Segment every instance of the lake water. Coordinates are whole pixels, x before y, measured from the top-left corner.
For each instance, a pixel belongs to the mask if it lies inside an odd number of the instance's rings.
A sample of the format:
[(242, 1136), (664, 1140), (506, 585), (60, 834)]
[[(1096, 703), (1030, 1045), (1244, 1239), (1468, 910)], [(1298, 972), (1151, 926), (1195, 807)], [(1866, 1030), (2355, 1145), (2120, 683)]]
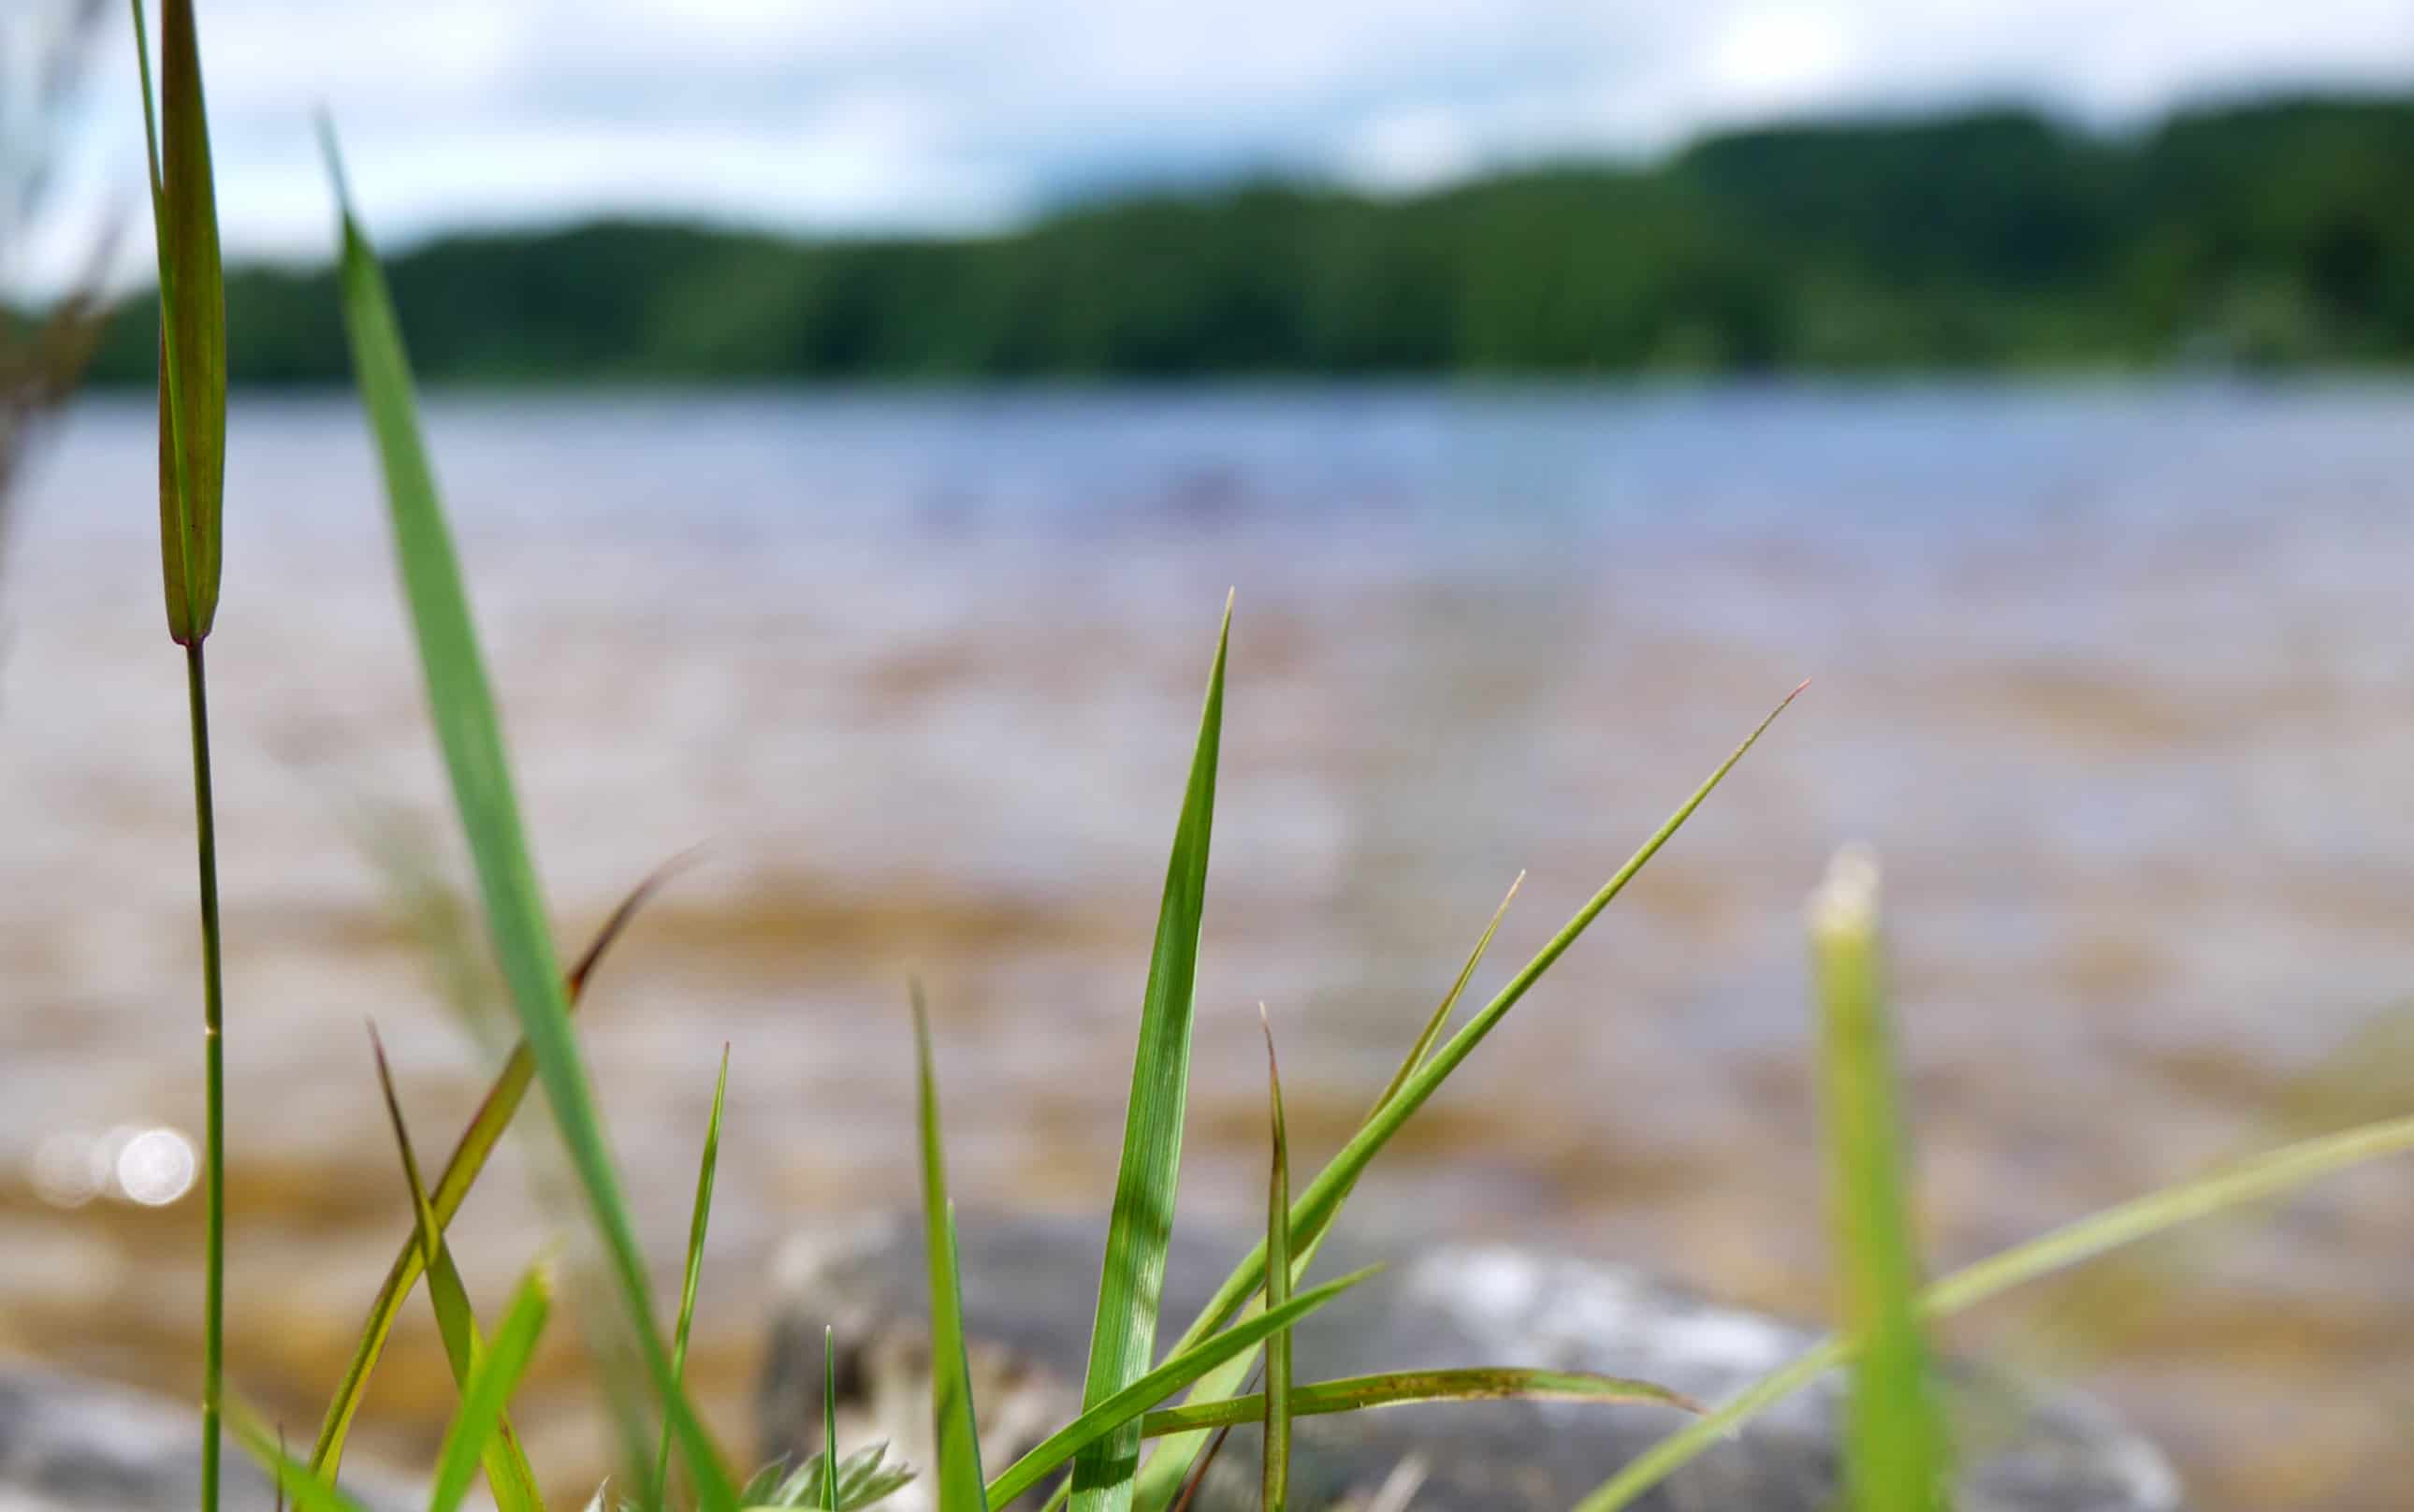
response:
[[(907, 975), (931, 990), (958, 1192), (969, 1205), (1105, 1208), (1154, 913), (1219, 608), (1238, 588), (1184, 1205), (1200, 1222), (1253, 1223), (1263, 1169), (1261, 998), (1282, 1040), (1297, 1159), (1321, 1161), (1377, 1089), (1513, 876), (1527, 876), (1481, 988), (1503, 981), (1796, 681), (1815, 683), (1726, 786), (1389, 1151), (1358, 1199), (1378, 1229), (1530, 1237), (1646, 1261), (1728, 1297), (1817, 1315), (1826, 1296), (1800, 903), (1834, 846), (1867, 839), (1883, 853), (1930, 1252), (1941, 1268), (2245, 1149), (2392, 1110), (2414, 1044), (2388, 1014), (2414, 984), (2414, 389), (2184, 388), (1553, 391), (1412, 389), (438, 399), (428, 420), (505, 704), (549, 901), (573, 944), (665, 856), (708, 848), (629, 934), (594, 984), (586, 1035), (660, 1280), (674, 1273), (720, 1047), (737, 1046), (695, 1367), (716, 1416), (740, 1443), (769, 1258), (784, 1234), (913, 1190)], [(358, 414), (334, 398), (243, 401), (232, 422), (225, 597), (211, 651), (228, 936), (233, 1377), (303, 1434), (410, 1220), (361, 1025), (379, 1021), (426, 1161), (450, 1145), (488, 1064), (448, 1011), (395, 878), (456, 864)], [(198, 1199), (152, 1206), (77, 1185), (140, 1127), (198, 1127), (200, 1043), (181, 657), (161, 632), (149, 404), (88, 405), (33, 468), (0, 580), (0, 1347), (182, 1391), (199, 1373)], [(2410, 1471), (2402, 1384), (2414, 1357), (2414, 1200), (2400, 1164), (2156, 1255), (2143, 1281), (2032, 1294), (1954, 1330), (1957, 1342), (2054, 1365), (2164, 1435), (2205, 1507), (2396, 1507)], [(357, 1443), (425, 1464), (451, 1395), (423, 1308), (412, 1307)], [(455, 1225), (472, 1288), (494, 1302), (544, 1234), (507, 1158)], [(549, 1355), (520, 1420), (565, 1494), (604, 1454), (574, 1360)], [(2095, 1348), (2047, 1352), (2039, 1317), (2079, 1316)], [(173, 1141), (118, 1169), (176, 1189)]]

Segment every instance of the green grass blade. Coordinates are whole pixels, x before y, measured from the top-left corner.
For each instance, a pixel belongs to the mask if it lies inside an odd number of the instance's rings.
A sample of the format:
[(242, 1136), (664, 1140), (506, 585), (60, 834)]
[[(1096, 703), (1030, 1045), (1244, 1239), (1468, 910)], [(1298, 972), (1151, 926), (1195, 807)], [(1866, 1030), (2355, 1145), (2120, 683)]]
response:
[(1125, 1429), (1138, 1432), (1138, 1419), (1151, 1407), (1240, 1352), (1255, 1350), (1268, 1336), (1293, 1325), (1346, 1291), (1379, 1273), (1379, 1265), (1352, 1273), (1297, 1295), (1289, 1303), (1212, 1336), (1187, 1354), (1177, 1355), (1091, 1408), (1016, 1461), (989, 1486), (987, 1505), (1003, 1508), (1083, 1448)]
[(457, 1512), (492, 1442), (499, 1433), (508, 1402), (530, 1359), (549, 1312), (549, 1293), (541, 1272), (531, 1270), (518, 1285), (494, 1342), (481, 1356), (462, 1389), (460, 1405), (445, 1435), (430, 1493), (429, 1512)]
[[(424, 1268), (425, 1253), (416, 1227), (404, 1240), (364, 1324), (356, 1348), (326, 1412), (308, 1464), (313, 1471), (331, 1478), (338, 1472), (344, 1444), (394, 1324)], [(533, 1076), (533, 1061), (524, 1040), (513, 1052), (457, 1143), (429, 1198), (440, 1233), (450, 1223), (517, 1111)], [(566, 981), (568, 1005), (574, 1010), (594, 969), (644, 903), (667, 881), (679, 862), (676, 861), (657, 869), (627, 895), (609, 917)]]
[(963, 1323), (960, 1260), (956, 1249), (952, 1203), (948, 1201), (940, 1115), (926, 1005), (918, 982), (910, 989), (917, 1072), (917, 1116), (922, 1171), (925, 1238), (931, 1314), (933, 1439), (937, 1462), (932, 1469), (938, 1512), (982, 1512), (987, 1505)]
[[(672, 1350), (672, 1377), (683, 1385), (687, 1349), (697, 1295), (714, 1182), (730, 1053), (728, 1043), (724, 1043), (700, 1165)], [(667, 1421), (659, 1445), (653, 1482), (653, 1505), (659, 1508), (666, 1505), (672, 1437)]]
[(276, 1482), (279, 1496), (291, 1496), (295, 1512), (365, 1512), (361, 1504), (343, 1491), (324, 1474), (290, 1457), (258, 1415), (234, 1398), (226, 1401), (225, 1420), (239, 1447), (251, 1456)]
[[(1291, 1296), (1291, 1262), (1289, 1239), (1289, 1184), (1287, 1136), (1277, 1060), (1269, 1019), (1259, 1004), (1269, 1059), (1271, 1156), (1265, 1266), (1263, 1288), (1266, 1311), (1278, 1311)], [(1291, 1404), (1292, 1339), (1289, 1329), (1280, 1329), (1267, 1338), (1265, 1387), (1260, 1403), (1264, 1426), (1261, 1502), (1263, 1512), (1283, 1512), (1288, 1504)]]
[[(1291, 1205), (1291, 1241), (1296, 1250), (1306, 1236), (1321, 1234), (1371, 1160), (1679, 829), (1799, 694), (1807, 682), (1789, 694), (1481, 1011), (1446, 1040), (1365, 1122)], [(1263, 1242), (1259, 1241), (1213, 1296), (1185, 1338), (1201, 1336), (1231, 1316), (1259, 1281), (1264, 1265)]]
[[(1294, 1417), (1347, 1413), (1398, 1404), (1449, 1400), (1517, 1400), (1614, 1403), (1649, 1403), (1698, 1414), (1705, 1410), (1686, 1395), (1647, 1383), (1588, 1373), (1529, 1369), (1478, 1367), (1385, 1373), (1296, 1385), (1289, 1393), (1289, 1412)], [(1191, 1402), (1145, 1414), (1141, 1425), (1144, 1436), (1217, 1429), (1258, 1420), (1265, 1412), (1266, 1397), (1253, 1394), (1205, 1403)]]
[(822, 1506), (828, 1512), (837, 1512), (841, 1505), (839, 1478), (839, 1457), (835, 1410), (836, 1385), (834, 1328), (826, 1325), (825, 1336), (824, 1425)]
[[(1523, 872), (1512, 883), (1467, 958), (1459, 973), (1368, 1113), (1369, 1119), (1395, 1096), (1423, 1064), (1485, 956), (1508, 907), (1524, 881)], [(1135, 1490), (1134, 1507), (1150, 1512), (1177, 1505), (1177, 1499), (1197, 1478), (1192, 1472), (1214, 1448), (1206, 1432), (1174, 1434), (1157, 1445), (1142, 1464)], [(1257, 1360), (1245, 1354), (1209, 1373), (1195, 1386), (1189, 1400), (1199, 1404), (1229, 1398), (1242, 1391)], [(1312, 1264), (1329, 1226), (1303, 1235), (1289, 1267), (1294, 1286)], [(1194, 1346), (1207, 1333), (1213, 1320), (1202, 1312), (1168, 1353), (1176, 1355)], [(1243, 1310), (1248, 1316), (1263, 1310), (1263, 1292), (1261, 1287)]]
[(1919, 1269), (1912, 1231), (1891, 1030), (1879, 958), (1876, 862), (1865, 851), (1848, 850), (1838, 855), (1809, 912), (1822, 1010), (1821, 1072), (1825, 1096), (1829, 1201), (1845, 1332), (1866, 1340), (1854, 1368), (1844, 1434), (1845, 1477), (1856, 1512), (1930, 1512), (1947, 1483), (1947, 1457), (1929, 1352), (1916, 1314)]
[[(465, 1287), (444, 1240), (424, 1186), (381, 1041), (372, 1023), (369, 1031), (378, 1075), (411, 1196), (424, 1261), (428, 1277), (430, 1301), (455, 1385), (466, 1397), (469, 1383), (485, 1348)], [(543, 1504), (534, 1476), (506, 1415), (487, 1445), (482, 1460), (499, 1512), (543, 1512)]]
[[(1083, 1397), (1084, 1408), (1095, 1408), (1142, 1376), (1154, 1354), (1159, 1304), (1178, 1180), (1191, 1050), (1196, 963), (1210, 848), (1231, 608), (1229, 598), (1208, 681), (1194, 758), (1171, 851), (1144, 998), (1116, 1191), (1110, 1220)], [(1086, 1446), (1074, 1464), (1073, 1512), (1128, 1512), (1140, 1444), (1135, 1424)]]
[[(2288, 1145), (2098, 1212), (1953, 1273), (1920, 1294), (1919, 1315), (1931, 1320), (1953, 1315), (2019, 1286), (2191, 1222), (2293, 1191), (2327, 1175), (2384, 1157), (2414, 1151), (2414, 1116), (2375, 1122)], [(1579, 1505), (1577, 1512), (1620, 1512), (1720, 1440), (1730, 1437), (1762, 1412), (1859, 1355), (1858, 1337), (1831, 1338), (1644, 1452)]]
[[(456, 558), (422, 440), (407, 355), (383, 275), (346, 201), (342, 211), (339, 281), (356, 378), (382, 463), (395, 547), (434, 720), (478, 879), (491, 938), (540, 1082), (622, 1297), (638, 1351), (688, 1462), (704, 1512), (735, 1512), (735, 1493), (722, 1462), (671, 1370), (670, 1357), (652, 1318), (650, 1291), (631, 1216), (612, 1164), (596, 1101), (570, 1025), (566, 997), (514, 790), (500, 726)], [(332, 176), (343, 200), (340, 170), (331, 136), (327, 147)]]
[(192, 0), (162, 0), (159, 87), (155, 110), (142, 0), (132, 0), (144, 108), (159, 279), (161, 455), (160, 502), (163, 585), (171, 637), (189, 647), (207, 636), (212, 624), (219, 591), (226, 427), (227, 346), (223, 277), (203, 86)]

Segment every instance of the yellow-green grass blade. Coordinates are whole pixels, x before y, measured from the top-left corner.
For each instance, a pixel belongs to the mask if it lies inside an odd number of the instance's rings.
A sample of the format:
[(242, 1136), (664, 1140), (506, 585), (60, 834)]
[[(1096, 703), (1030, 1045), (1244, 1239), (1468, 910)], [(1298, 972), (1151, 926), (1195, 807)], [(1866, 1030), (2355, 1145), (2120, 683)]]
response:
[(825, 1362), (823, 1400), (824, 1416), (822, 1505), (826, 1512), (837, 1512), (840, 1505), (839, 1466), (835, 1404), (836, 1380), (833, 1327), (825, 1325)]
[[(2375, 1122), (2286, 1146), (2108, 1208), (1955, 1272), (1921, 1292), (1918, 1311), (1923, 1320), (1945, 1318), (2031, 1281), (2198, 1220), (2293, 1191), (2325, 1176), (2384, 1157), (2414, 1151), (2414, 1116)], [(1792, 1363), (1754, 1383), (1698, 1420), (1666, 1437), (1632, 1461), (1578, 1505), (1577, 1512), (1619, 1512), (1719, 1441), (1733, 1435), (1767, 1408), (1859, 1355), (1863, 1342), (1856, 1335), (1827, 1339)]]
[[(331, 1478), (338, 1472), (344, 1443), (395, 1322), (425, 1266), (425, 1253), (416, 1227), (404, 1240), (365, 1323), (353, 1355), (326, 1412), (309, 1462), (311, 1469)], [(518, 1109), (533, 1076), (533, 1061), (524, 1040), (514, 1050), (458, 1141), (429, 1197), (440, 1233), (449, 1224)], [(657, 869), (626, 896), (608, 918), (567, 979), (566, 997), (573, 1010), (580, 1003), (585, 984), (608, 950), (646, 901), (672, 876), (676, 861)]]
[(218, 598), (226, 433), (227, 345), (223, 278), (210, 145), (193, 0), (162, 0), (160, 67), (156, 109), (142, 0), (132, 0), (145, 118), (159, 282), (161, 448), (160, 505), (163, 581), (168, 624), (173, 640), (190, 646), (209, 634)]
[[(469, 1382), (485, 1347), (468, 1295), (427, 1198), (381, 1040), (372, 1023), (369, 1031), (378, 1075), (409, 1186), (429, 1283), (430, 1301), (456, 1388), (466, 1395)], [(499, 1512), (543, 1512), (543, 1504), (534, 1476), (506, 1415), (487, 1445), (482, 1460)]]
[[(1399, 1404), (1451, 1400), (1517, 1400), (1613, 1403), (1648, 1403), (1700, 1414), (1703, 1406), (1683, 1394), (1645, 1382), (1588, 1373), (1518, 1368), (1473, 1367), (1393, 1372), (1293, 1385), (1288, 1406), (1293, 1417), (1346, 1413)], [(1145, 1414), (1141, 1424), (1144, 1436), (1218, 1429), (1259, 1420), (1266, 1410), (1266, 1397), (1255, 1393), (1211, 1402), (1191, 1402)]]
[[(1279, 1310), (1291, 1297), (1291, 1280), (1289, 1235), (1289, 1186), (1287, 1136), (1274, 1041), (1262, 1002), (1259, 1010), (1268, 1050), (1271, 1135), (1271, 1161), (1263, 1294), (1267, 1311)], [(1265, 1342), (1266, 1376), (1260, 1404), (1264, 1427), (1261, 1504), (1264, 1512), (1283, 1512), (1288, 1504), (1291, 1404), (1292, 1335), (1287, 1327), (1272, 1334)]]
[(1193, 1350), (1171, 1358), (1079, 1415), (1008, 1467), (988, 1488), (987, 1505), (995, 1509), (1007, 1505), (1083, 1448), (1127, 1428), (1137, 1433), (1139, 1418), (1150, 1408), (1236, 1354), (1256, 1349), (1268, 1336), (1289, 1327), (1343, 1293), (1378, 1273), (1378, 1265), (1349, 1274), (1297, 1295), (1289, 1303), (1211, 1336)]
[[(1800, 693), (1807, 681), (1786, 696), (1483, 1010), (1453, 1034), (1364, 1123), (1291, 1205), (1291, 1241), (1296, 1250), (1307, 1236), (1321, 1234), (1372, 1160), (1682, 826)], [(1265, 1263), (1261, 1239), (1226, 1280), (1185, 1337), (1193, 1340), (1224, 1324), (1259, 1283)]]
[[(693, 1318), (696, 1303), (716, 1168), (731, 1048), (725, 1042), (713, 1097), (701, 1160), (672, 1347), (672, 1374), (683, 1385), (685, 1365)], [(672, 1437), (667, 1421), (659, 1444), (653, 1481), (654, 1504), (658, 1508), (666, 1505)]]
[(1809, 923), (1821, 1010), (1821, 1052), (1830, 1217), (1844, 1331), (1866, 1340), (1853, 1368), (1843, 1439), (1844, 1477), (1856, 1512), (1931, 1512), (1947, 1483), (1947, 1456), (1928, 1346), (1915, 1310), (1920, 1277), (1906, 1189), (1903, 1116), (1898, 1103), (1895, 1055), (1880, 957), (1876, 861), (1864, 850), (1840, 852), (1810, 905)]
[(933, 1469), (938, 1512), (981, 1512), (987, 1506), (963, 1321), (961, 1270), (955, 1239), (953, 1207), (948, 1200), (940, 1113), (927, 1010), (918, 981), (910, 992), (916, 1057), (917, 1114), (924, 1208), (925, 1243), (931, 1317), (933, 1441), (937, 1461)]
[(363, 1505), (335, 1485), (331, 1476), (289, 1456), (257, 1413), (231, 1395), (225, 1402), (225, 1421), (239, 1447), (251, 1456), (275, 1481), (280, 1496), (290, 1496), (295, 1512), (366, 1512)]
[(519, 1283), (492, 1345), (482, 1354), (462, 1390), (460, 1404), (444, 1438), (429, 1499), (430, 1512), (457, 1512), (491, 1442), (500, 1432), (508, 1401), (528, 1366), (549, 1313), (549, 1292), (541, 1271), (530, 1271)]
[[(1110, 1220), (1083, 1396), (1084, 1409), (1098, 1407), (1141, 1377), (1154, 1355), (1161, 1293), (1177, 1190), (1191, 1050), (1196, 966), (1211, 841), (1231, 606), (1229, 598), (1210, 673), (1190, 775), (1173, 841), (1143, 1004), (1116, 1190)], [(1140, 1443), (1135, 1424), (1089, 1444), (1075, 1460), (1071, 1505), (1075, 1512), (1129, 1512)]]
[(671, 1369), (670, 1355), (655, 1325), (643, 1258), (603, 1130), (601, 1114), (570, 1025), (566, 996), (515, 797), (499, 718), (454, 546), (421, 436), (407, 354), (384, 277), (348, 202), (331, 133), (326, 151), (342, 206), (339, 282), (356, 379), (385, 473), (390, 521), (433, 717), (479, 883), (490, 936), (540, 1082), (619, 1291), (646, 1373), (680, 1442), (704, 1512), (732, 1512), (737, 1503), (727, 1474)]
[[(1523, 872), (1512, 883), (1469, 953), (1453, 982), (1422, 1029), (1389, 1083), (1369, 1110), (1368, 1118), (1389, 1102), (1423, 1064), (1486, 954), (1507, 908), (1525, 880)], [(1135, 1507), (1149, 1512), (1179, 1505), (1176, 1499), (1198, 1479), (1193, 1471), (1213, 1449), (1206, 1432), (1176, 1433), (1158, 1445), (1143, 1461), (1135, 1492)], [(1231, 1397), (1242, 1390), (1257, 1361), (1244, 1354), (1203, 1377), (1191, 1393), (1190, 1402), (1203, 1403)], [(1330, 1225), (1303, 1237), (1289, 1268), (1294, 1286), (1310, 1266)], [(1168, 1353), (1181, 1354), (1205, 1336), (1212, 1321), (1202, 1312)], [(1242, 1310), (1244, 1317), (1263, 1310), (1263, 1292), (1260, 1288)]]

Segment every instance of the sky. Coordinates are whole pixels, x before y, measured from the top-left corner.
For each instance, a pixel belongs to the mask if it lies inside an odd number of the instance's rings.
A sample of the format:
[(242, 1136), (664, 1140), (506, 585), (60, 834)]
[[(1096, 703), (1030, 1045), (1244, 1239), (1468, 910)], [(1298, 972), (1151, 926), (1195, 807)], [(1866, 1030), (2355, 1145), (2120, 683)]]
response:
[[(549, 222), (607, 211), (691, 216), (806, 232), (973, 231), (1008, 225), (1073, 197), (1274, 172), (1401, 192), (1539, 157), (1650, 155), (1722, 126), (1794, 115), (2021, 100), (2109, 130), (2153, 118), (2176, 104), (2286, 87), (2414, 88), (2414, 0), (199, 0), (222, 217), (230, 255), (317, 261), (330, 247), (330, 202), (312, 133), (315, 112), (331, 111), (371, 232), (390, 246), (449, 228)], [(0, 279), (53, 282), (82, 255), (97, 217), (142, 208), (142, 150), (129, 30), (122, 5), (107, 5), (97, 57), (60, 131), (67, 149), (47, 232), (0, 246)], [(0, 28), (29, 26), (28, 17), (76, 0), (0, 0)], [(119, 262), (139, 270), (148, 239), (129, 234)], [(0, 55), (0, 88), (26, 96)], [(0, 129), (20, 130), (0, 97)]]

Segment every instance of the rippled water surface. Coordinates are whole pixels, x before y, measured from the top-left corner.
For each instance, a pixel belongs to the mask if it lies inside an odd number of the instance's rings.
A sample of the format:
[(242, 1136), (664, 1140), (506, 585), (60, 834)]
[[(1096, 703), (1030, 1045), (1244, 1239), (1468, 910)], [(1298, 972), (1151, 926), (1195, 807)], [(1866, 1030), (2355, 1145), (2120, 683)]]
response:
[[(1283, 1038), (1295, 1148), (1318, 1160), (1346, 1134), (1513, 876), (1527, 873), (1486, 986), (1536, 948), (1773, 701), (1807, 675), (1812, 691), (1389, 1153), (1360, 1200), (1393, 1231), (1527, 1236), (1647, 1261), (1730, 1297), (1815, 1315), (1825, 1292), (1798, 904), (1835, 844), (1867, 838), (1884, 853), (1931, 1251), (1949, 1265), (2233, 1152), (2405, 1105), (2414, 1043), (2386, 1014), (2414, 981), (2414, 391), (2198, 390), (1505, 393), (1416, 390), (438, 400), (430, 424), (503, 695), (550, 902), (573, 942), (663, 857), (708, 848), (630, 933), (594, 985), (588, 1042), (659, 1271), (674, 1272), (717, 1056), (737, 1045), (696, 1368), (739, 1442), (772, 1251), (788, 1232), (911, 1191), (906, 975), (925, 977), (937, 1016), (956, 1182), (968, 1202), (1090, 1211), (1107, 1205), (1153, 914), (1218, 608), (1239, 588), (1184, 1203), (1200, 1222), (1251, 1222), (1262, 1165), (1260, 998)], [(232, 424), (226, 594), (211, 652), (227, 895), (233, 1374), (297, 1430), (313, 1422), (409, 1217), (361, 1026), (378, 1019), (426, 1160), (466, 1121), (486, 1066), (395, 883), (455, 868), (360, 422), (344, 401), (252, 399)], [(88, 406), (33, 469), (0, 584), (0, 1347), (181, 1391), (199, 1377), (198, 1209), (160, 1128), (198, 1127), (200, 1045), (182, 665), (160, 627), (149, 406)], [(2408, 1474), (2404, 1383), (2414, 1357), (2414, 1204), (2401, 1165), (2156, 1256), (2150, 1273), (2000, 1306), (1957, 1335), (2092, 1384), (2174, 1445), (2205, 1507), (2396, 1507)], [(451, 1395), (430, 1328), (414, 1306), (358, 1442), (425, 1463)], [(543, 1233), (514, 1158), (474, 1194), (457, 1229), (473, 1288), (496, 1299)], [(533, 1458), (573, 1484), (604, 1451), (567, 1356), (548, 1360), (521, 1417)], [(2088, 1348), (2048, 1350), (2048, 1318), (2079, 1319)]]

